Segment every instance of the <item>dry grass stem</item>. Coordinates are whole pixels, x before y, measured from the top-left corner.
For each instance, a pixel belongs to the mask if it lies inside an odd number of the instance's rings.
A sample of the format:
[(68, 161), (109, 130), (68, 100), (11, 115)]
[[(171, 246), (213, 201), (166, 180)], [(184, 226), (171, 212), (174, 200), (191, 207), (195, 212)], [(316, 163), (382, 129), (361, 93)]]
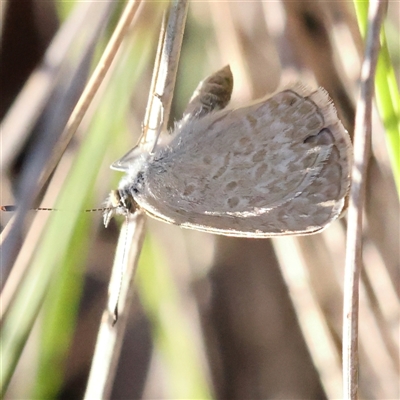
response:
[[(41, 126), (43, 137), (35, 150), (37, 156), (30, 159), (30, 163), (23, 175), (17, 212), (10, 221), (0, 238), (2, 257), (3, 279), (7, 277), (8, 271), (14, 263), (16, 254), (15, 249), (22, 233), (26, 214), (33, 206), (39, 193), (43, 188), (44, 182), (39, 186), (37, 182), (44, 165), (48, 160), (48, 154), (52, 151), (53, 141), (62, 129), (71, 105), (68, 101), (81, 91), (82, 81), (76, 77), (87, 75), (88, 63), (105, 20), (110, 16), (110, 4), (105, 4), (101, 7), (93, 5), (89, 8), (80, 6), (67, 22), (65, 28), (61, 30), (46, 54), (44, 62), (37, 72), (34, 72), (17, 101), (6, 117), (1, 131), (5, 138), (4, 143), (10, 143), (10, 152), (16, 150), (16, 145), (11, 138), (17, 137), (21, 142), (18, 146), (23, 146), (25, 141), (25, 135), (31, 134), (39, 116), (43, 111), (43, 107), (53, 107), (54, 119), (50, 118), (45, 119), (47, 123)], [(67, 51), (71, 45), (71, 41), (65, 40), (68, 34), (75, 38), (79, 33), (81, 25), (92, 11), (97, 11), (96, 18), (88, 31), (86, 40), (82, 42), (82, 51), (72, 70), (66, 65), (69, 61)], [(52, 105), (54, 92), (64, 86), (67, 94), (59, 99), (59, 104)], [(68, 82), (56, 80), (62, 67), (68, 69)], [(24, 261), (23, 271), (27, 269), (30, 258), (20, 250), (20, 259)], [(32, 99), (27, 99), (39, 83), (46, 83)], [(11, 123), (18, 120), (19, 114), (23, 115), (15, 126)], [(50, 70), (55, 69), (54, 73), (47, 73), (50, 64)], [(37, 231), (36, 239), (41, 238)], [(24, 106), (26, 113), (21, 111)], [(19, 153), (13, 153), (14, 158)]]
[[(99, 331), (85, 395), (84, 399), (106, 399), (110, 397), (118, 362), (127, 320), (127, 306), (132, 302), (133, 290), (133, 282), (135, 275), (138, 260), (144, 237), (144, 227), (145, 219), (144, 215), (139, 213), (128, 218), (123, 225), (121, 229), (121, 235), (125, 240), (119, 242), (116, 254), (115, 261), (117, 267), (113, 268), (110, 284), (110, 292), (108, 308), (115, 307), (117, 299), (112, 294), (119, 296), (120, 314), (117, 325), (113, 326), (113, 314), (108, 309), (104, 312)], [(125, 266), (128, 258), (131, 262), (132, 267), (128, 267), (121, 271), (120, 267)], [(123, 273), (123, 280), (121, 290), (119, 289), (121, 277), (121, 273)]]
[[(135, 215), (127, 218), (120, 233), (112, 273), (112, 277), (109, 288), (109, 298), (108, 307), (104, 312), (97, 339), (96, 346), (87, 388), (85, 398), (89, 399), (96, 398), (109, 398), (126, 325), (126, 320), (129, 306), (133, 297), (134, 286), (133, 281), (144, 237), (144, 215), (138, 211)], [(160, 124), (160, 119), (162, 115), (162, 125), (166, 126), (169, 115), (178, 66), (188, 6), (188, 1), (175, 1), (171, 5), (165, 32), (163, 28), (160, 37), (163, 46), (158, 46), (161, 51), (161, 56), (156, 59), (160, 63), (155, 65), (153, 76), (154, 85), (156, 92), (150, 91), (148, 103), (151, 109), (145, 113), (149, 117), (145, 124), (145, 129), (154, 123)], [(111, 325), (118, 305), (118, 321), (112, 329)], [(151, 138), (145, 137), (150, 146), (148, 151), (154, 144)], [(121, 270), (123, 274), (123, 284), (120, 288)], [(153, 100), (156, 94), (161, 102)], [(144, 151), (146, 146), (142, 146)]]
[(370, 22), (366, 39), (365, 53), (361, 73), (360, 94), (357, 104), (354, 140), (354, 163), (352, 171), (352, 183), (348, 215), (347, 249), (346, 257), (344, 297), (343, 320), (343, 398), (354, 400), (358, 398), (358, 325), (359, 303), (359, 282), (362, 265), (362, 214), (364, 209), (366, 188), (366, 174), (370, 152), (372, 108), (375, 72), (380, 45), (380, 31), (387, 7), (387, 2), (375, 0), (370, 2), (368, 18)]
[(161, 28), (160, 37), (160, 41), (164, 44), (158, 48), (155, 67), (153, 75), (144, 123), (144, 134), (141, 140), (141, 146), (143, 146), (143, 151), (152, 150), (156, 144), (159, 132), (166, 132), (168, 122), (171, 108), (182, 43), (188, 8), (188, 1), (177, 1), (172, 3), (167, 26)]
[(0, 136), (2, 147), (2, 155), (0, 159), (0, 169), (4, 171), (8, 170), (15, 157), (24, 145), (31, 130), (48, 101), (56, 83), (56, 77), (67, 54), (69, 49), (86, 22), (88, 17), (95, 11), (93, 5), (89, 3), (81, 3), (74, 11), (67, 21), (61, 27), (45, 54), (43, 61), (37, 69), (32, 73), (15, 101), (2, 121), (0, 127)]
[(39, 189), (46, 183), (73, 136), (76, 132), (87, 110), (99, 88), (116, 55), (119, 48), (131, 24), (141, 2), (140, 0), (130, 0), (127, 4), (104, 52), (83, 92), (73, 111), (63, 132), (41, 177), (39, 183)]

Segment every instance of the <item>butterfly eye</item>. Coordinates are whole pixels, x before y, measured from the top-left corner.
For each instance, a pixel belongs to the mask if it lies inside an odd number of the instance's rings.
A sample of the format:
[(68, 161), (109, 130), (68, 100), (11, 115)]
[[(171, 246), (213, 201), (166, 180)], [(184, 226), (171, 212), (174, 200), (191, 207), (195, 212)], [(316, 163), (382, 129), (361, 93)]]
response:
[(119, 207), (123, 208), (125, 212), (127, 212), (134, 213), (137, 208), (137, 205), (132, 196), (129, 192), (125, 191), (121, 191), (120, 193), (119, 191), (119, 200), (120, 198)]

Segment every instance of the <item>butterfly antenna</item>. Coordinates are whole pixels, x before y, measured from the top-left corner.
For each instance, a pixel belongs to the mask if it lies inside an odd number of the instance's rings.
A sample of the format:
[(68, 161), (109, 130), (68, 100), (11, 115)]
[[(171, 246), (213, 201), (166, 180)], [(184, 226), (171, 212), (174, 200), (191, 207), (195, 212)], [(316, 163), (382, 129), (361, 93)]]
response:
[[(6, 212), (13, 212), (17, 210), (17, 206), (13, 205), (7, 205), (3, 206), (0, 206), (0, 210)], [(33, 208), (30, 210), (37, 211), (60, 211), (59, 209), (53, 208), (39, 207), (37, 208)]]
[(117, 207), (104, 207), (100, 208), (96, 208), (88, 209), (83, 210), (83, 212), (88, 212), (86, 213), (93, 212), (100, 212), (109, 211), (116, 208)]
[[(114, 209), (118, 207), (102, 207), (100, 208), (95, 208), (82, 210), (82, 212), (100, 212), (109, 211)], [(14, 212), (17, 210), (17, 206), (13, 205), (2, 205), (4, 206), (0, 206), (0, 211), (9, 212)], [(29, 210), (36, 211), (60, 211), (62, 210), (56, 208), (39, 207), (37, 208), (33, 208)]]

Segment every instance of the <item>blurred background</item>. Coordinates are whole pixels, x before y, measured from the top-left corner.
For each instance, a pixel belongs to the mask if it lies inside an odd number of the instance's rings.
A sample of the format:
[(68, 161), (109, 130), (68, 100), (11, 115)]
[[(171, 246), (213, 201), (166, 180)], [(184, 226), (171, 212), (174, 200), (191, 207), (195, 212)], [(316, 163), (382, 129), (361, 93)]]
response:
[[(4, 347), (20, 337), (3, 364), (16, 367), (4, 397), (8, 399), (42, 398), (79, 399), (84, 393), (101, 316), (107, 300), (107, 288), (121, 220), (114, 219), (107, 230), (103, 226), (101, 212), (85, 213), (80, 210), (101, 207), (109, 191), (117, 187), (121, 174), (109, 169), (109, 165), (135, 145), (141, 133), (164, 6), (164, 2), (142, 2), (129, 33), (84, 120), (40, 196), (42, 207), (60, 207), (61, 212), (25, 212), (34, 205), (35, 185), (121, 13), (123, 2), (1, 1), (0, 95), (1, 141), (1, 204), (21, 204), (21, 213), (1, 213), (2, 338)], [(277, 399), (341, 399), (341, 346), (343, 279), (346, 228), (344, 217), (320, 234), (306, 237), (257, 240), (233, 238), (186, 230), (148, 219), (147, 232), (136, 278), (136, 289), (111, 398), (116, 399)], [(299, 81), (311, 87), (323, 86), (329, 93), (347, 130), (352, 137), (363, 44), (352, 2), (337, 1), (190, 2), (170, 123), (177, 122), (199, 81), (229, 63), (235, 80), (231, 105), (236, 107)], [(399, 399), (399, 199), (392, 174), (382, 121), (374, 110), (372, 140), (363, 234), (363, 267), (360, 297), (360, 398)], [(398, 82), (400, 54), (399, 31), (400, 11), (398, 2), (390, 2), (385, 25), (389, 51)]]

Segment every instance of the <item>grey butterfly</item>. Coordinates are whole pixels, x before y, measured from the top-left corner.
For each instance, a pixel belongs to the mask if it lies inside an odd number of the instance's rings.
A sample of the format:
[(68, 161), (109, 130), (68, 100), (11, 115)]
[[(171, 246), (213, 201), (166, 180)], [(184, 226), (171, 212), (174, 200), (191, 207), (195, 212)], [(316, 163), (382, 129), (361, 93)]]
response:
[(298, 85), (237, 109), (226, 109), (233, 87), (233, 77), (228, 65), (199, 84), (182, 119), (175, 127), (167, 144), (156, 148), (153, 154), (143, 154), (137, 146), (111, 166), (126, 173), (117, 190), (112, 191), (107, 201), (107, 209), (104, 214), (104, 221), (106, 226), (115, 213), (126, 215), (138, 209), (157, 219), (184, 227), (223, 235), (260, 238), (284, 235), (301, 235), (319, 232), (343, 213), (350, 185), (350, 171), (352, 160), (352, 147), (350, 139), (338, 117), (333, 104), (323, 87), (313, 91)]

